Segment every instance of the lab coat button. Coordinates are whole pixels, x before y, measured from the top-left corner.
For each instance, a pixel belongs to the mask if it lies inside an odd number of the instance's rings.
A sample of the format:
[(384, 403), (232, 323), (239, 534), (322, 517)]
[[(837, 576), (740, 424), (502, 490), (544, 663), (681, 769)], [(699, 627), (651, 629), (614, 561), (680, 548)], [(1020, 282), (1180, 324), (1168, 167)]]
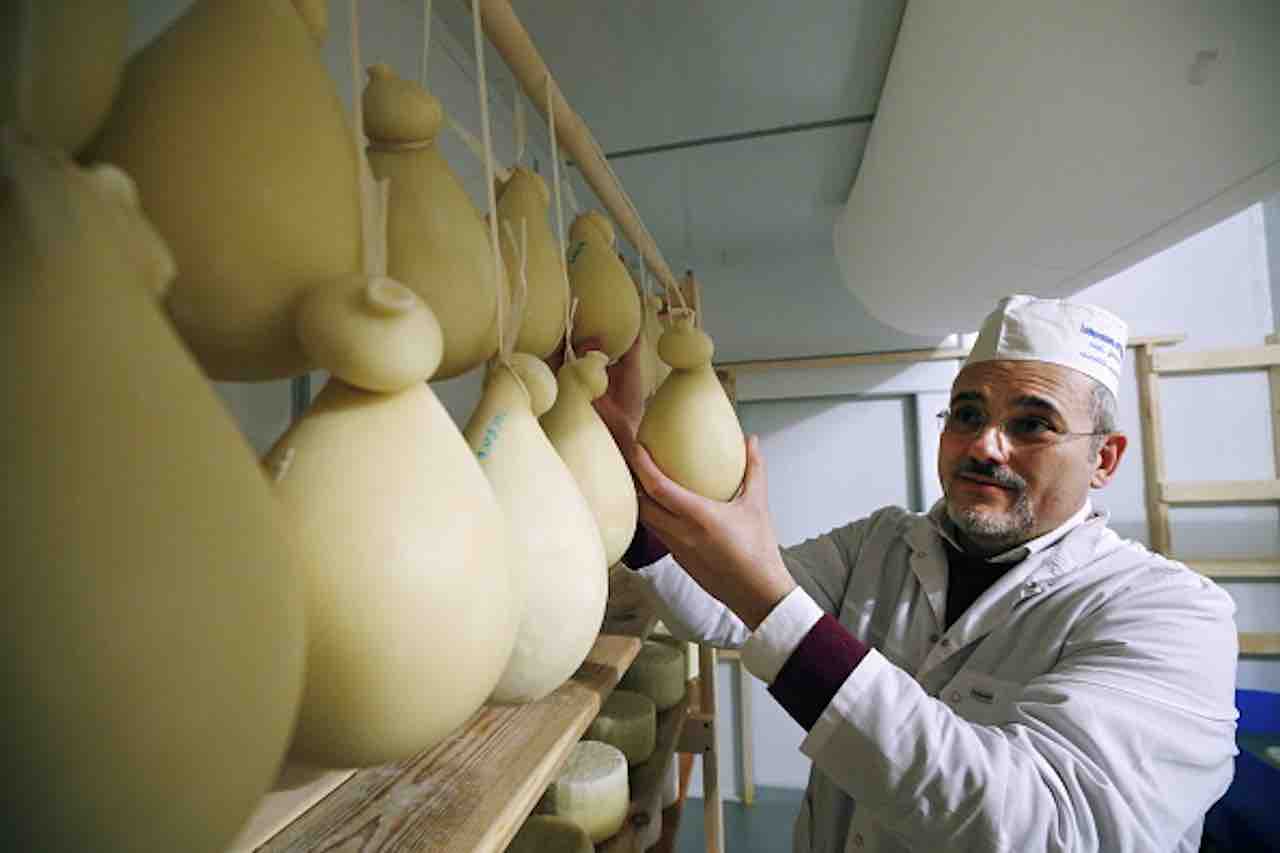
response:
[(962, 694), (957, 690), (953, 690), (948, 697), (949, 701), (954, 704), (959, 704), (962, 699)]
[(948, 648), (952, 645), (950, 638), (942, 638), (941, 644), (944, 648)]
[(938, 633), (931, 633), (928, 638), (930, 643), (937, 643), (940, 637)]
[(853, 840), (854, 846), (861, 849), (864, 845), (864, 836), (860, 833), (855, 833)]

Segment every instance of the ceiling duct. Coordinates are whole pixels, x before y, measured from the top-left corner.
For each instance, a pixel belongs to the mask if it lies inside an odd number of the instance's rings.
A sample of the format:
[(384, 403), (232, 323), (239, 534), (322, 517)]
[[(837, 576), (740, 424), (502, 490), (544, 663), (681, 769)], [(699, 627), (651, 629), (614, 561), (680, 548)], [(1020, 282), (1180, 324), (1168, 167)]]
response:
[(999, 296), (1015, 292), (1067, 297), (1280, 190), (1280, 0), (1127, 0), (1123, 3), (1040, 0), (911, 0), (907, 7), (866, 152), (846, 207), (835, 225), (835, 247), (847, 285), (880, 320), (907, 332), (932, 335), (976, 328)]

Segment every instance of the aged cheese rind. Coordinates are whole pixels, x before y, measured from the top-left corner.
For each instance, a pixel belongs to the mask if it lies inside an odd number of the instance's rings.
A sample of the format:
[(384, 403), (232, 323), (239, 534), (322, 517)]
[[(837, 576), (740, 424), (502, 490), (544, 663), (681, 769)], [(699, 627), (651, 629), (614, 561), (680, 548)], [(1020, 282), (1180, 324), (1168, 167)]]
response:
[(593, 853), (594, 847), (591, 838), (579, 824), (567, 818), (543, 814), (533, 814), (528, 817), (510, 844), (506, 849), (506, 853)]
[(615, 746), (585, 739), (573, 747), (558, 777), (546, 790), (537, 808), (540, 813), (550, 814), (570, 819), (583, 828), (595, 843), (613, 837), (621, 828), (630, 807), (628, 768), (625, 756)]
[(619, 688), (637, 692), (649, 697), (660, 711), (673, 707), (683, 699), (686, 690), (684, 657), (682, 651), (673, 644), (651, 640), (646, 640), (637, 656), (619, 683)]
[(622, 751), (631, 766), (645, 762), (654, 752), (656, 737), (656, 704), (647, 696), (637, 692), (618, 689), (612, 692), (588, 730), (586, 738), (611, 744)]

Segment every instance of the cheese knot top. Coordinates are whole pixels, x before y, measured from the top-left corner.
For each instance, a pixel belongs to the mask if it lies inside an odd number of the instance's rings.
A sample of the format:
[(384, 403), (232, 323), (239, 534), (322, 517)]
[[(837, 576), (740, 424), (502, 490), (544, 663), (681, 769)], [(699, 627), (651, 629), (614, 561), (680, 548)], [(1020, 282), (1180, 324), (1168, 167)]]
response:
[[(495, 178), (496, 192), (500, 200), (515, 201), (515, 197), (524, 194), (531, 195), (535, 198), (542, 209), (549, 207), (551, 199), (550, 190), (541, 176), (521, 166), (516, 166), (504, 183), (500, 178)], [(507, 200), (508, 195), (513, 197)], [(517, 237), (519, 232), (517, 228)]]
[(368, 67), (369, 80), (363, 96), (363, 114), (365, 131), (371, 142), (395, 144), (414, 143), (428, 143), (434, 140), (443, 124), (444, 114), (440, 101), (415, 82), (401, 78), (388, 65), (379, 63)]
[(581, 385), (590, 400), (595, 400), (604, 394), (608, 386), (608, 379), (606, 368), (608, 358), (606, 354), (597, 350), (593, 350), (566, 364), (561, 369), (559, 375), (562, 383), (570, 377)]
[(658, 345), (658, 353), (662, 360), (675, 369), (693, 369), (710, 364), (714, 351), (714, 345), (710, 337), (693, 325), (693, 312), (674, 309), (671, 328), (663, 334)]
[(607, 217), (598, 211), (592, 211), (584, 212), (576, 218), (570, 229), (570, 238), (576, 242), (592, 242), (611, 247), (616, 244), (616, 235), (613, 225)]

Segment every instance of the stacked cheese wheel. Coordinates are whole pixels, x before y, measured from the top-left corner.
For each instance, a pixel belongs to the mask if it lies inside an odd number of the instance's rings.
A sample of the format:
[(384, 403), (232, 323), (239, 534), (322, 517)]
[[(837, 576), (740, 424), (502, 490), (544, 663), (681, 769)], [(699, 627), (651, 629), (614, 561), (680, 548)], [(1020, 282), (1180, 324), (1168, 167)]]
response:
[(643, 694), (651, 699), (659, 711), (673, 707), (684, 698), (686, 686), (685, 678), (686, 672), (683, 652), (677, 644), (655, 640), (646, 640), (636, 658), (620, 682), (621, 688)]
[(584, 740), (573, 747), (559, 776), (547, 789), (537, 807), (537, 812), (569, 819), (585, 830), (593, 842), (600, 842), (615, 835), (623, 826), (630, 804), (627, 760), (622, 752), (614, 746), (596, 741)]

